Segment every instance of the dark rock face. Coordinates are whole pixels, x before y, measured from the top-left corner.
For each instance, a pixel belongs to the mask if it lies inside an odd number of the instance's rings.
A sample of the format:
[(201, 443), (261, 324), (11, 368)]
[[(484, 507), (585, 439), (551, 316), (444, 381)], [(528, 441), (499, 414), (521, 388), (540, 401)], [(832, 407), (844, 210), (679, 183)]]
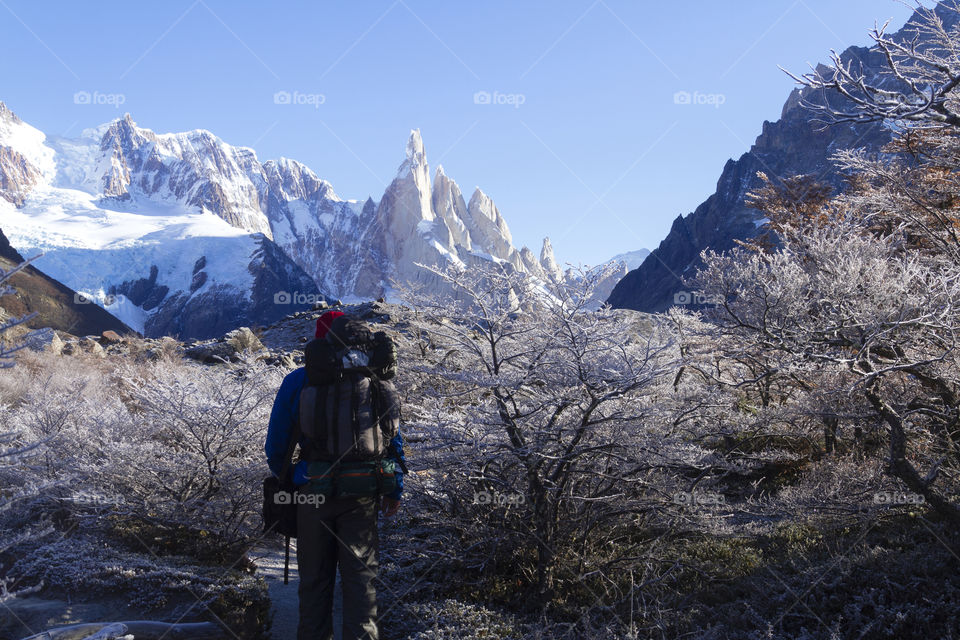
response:
[[(19, 317), (34, 313), (38, 314), (26, 323), (29, 328), (51, 328), (76, 335), (97, 335), (110, 330), (122, 335), (135, 332), (118, 319), (96, 304), (85, 303), (83, 298), (77, 298), (76, 292), (33, 267), (29, 266), (11, 278), (10, 284), (15, 290), (14, 294), (0, 297), (0, 310), (14, 317)], [(9, 269), (23, 262), (23, 258), (13, 247), (0, 229), (0, 268)]]
[[(755, 173), (762, 171), (774, 180), (800, 174), (811, 174), (838, 190), (843, 186), (842, 177), (828, 159), (837, 151), (848, 148), (863, 148), (876, 152), (890, 140), (889, 133), (878, 124), (862, 125), (839, 124), (817, 132), (822, 125), (813, 122), (814, 114), (799, 105), (801, 96), (809, 102), (823, 104), (824, 96), (808, 91), (794, 90), (785, 104), (779, 121), (763, 123), (762, 131), (748, 153), (726, 163), (714, 193), (691, 214), (676, 218), (668, 235), (640, 267), (628, 273), (614, 288), (608, 300), (612, 306), (650, 312), (662, 311), (674, 304), (675, 293), (686, 289), (682, 280), (693, 275), (700, 264), (700, 253), (706, 249), (722, 252), (735, 246), (735, 240), (746, 240), (757, 234), (758, 212), (747, 208), (744, 203), (746, 194), (762, 185)], [(871, 76), (880, 75), (886, 63), (878, 51), (861, 47), (851, 47), (842, 54), (842, 59)], [(948, 27), (958, 22), (958, 15), (939, 6), (937, 12)], [(901, 38), (911, 37), (915, 16), (896, 35)], [(839, 104), (838, 97), (829, 98), (834, 107)]]
[(685, 289), (683, 280), (693, 275), (700, 264), (700, 253), (707, 248), (720, 252), (733, 248), (736, 240), (747, 240), (757, 234), (760, 213), (745, 206), (745, 195), (763, 184), (756, 174), (762, 171), (774, 180), (800, 174), (811, 174), (839, 189), (842, 185), (842, 178), (828, 158), (839, 149), (861, 147), (877, 150), (890, 140), (889, 134), (878, 125), (838, 125), (819, 132), (810, 112), (798, 106), (795, 91), (786, 103), (783, 116), (776, 123), (764, 122), (762, 132), (751, 149), (737, 160), (726, 163), (714, 193), (691, 214), (676, 218), (667, 236), (640, 267), (630, 272), (616, 285), (608, 301), (612, 306), (650, 312), (664, 311), (674, 303), (674, 294)]
[(253, 278), (251, 291), (240, 291), (234, 286), (226, 284), (207, 284), (206, 272), (202, 270), (206, 265), (205, 257), (197, 260), (190, 292), (179, 291), (170, 295), (168, 287), (157, 281), (157, 267), (152, 266), (149, 277), (127, 282), (117, 288), (115, 293), (125, 295), (135, 304), (149, 310), (156, 307), (156, 311), (146, 322), (144, 333), (148, 336), (170, 336), (195, 339), (207, 339), (221, 335), (238, 326), (253, 326), (270, 324), (292, 313), (309, 309), (315, 300), (322, 297), (313, 281), (282, 249), (269, 239), (261, 235), (257, 238), (258, 248), (251, 258), (248, 269)]
[(134, 304), (148, 311), (154, 309), (162, 302), (169, 292), (169, 287), (157, 284), (158, 270), (157, 265), (152, 265), (149, 278), (142, 278), (121, 283), (110, 288), (110, 295), (123, 295)]
[(708, 248), (718, 252), (727, 251), (735, 246), (735, 240), (749, 239), (757, 234), (759, 213), (744, 204), (746, 194), (762, 185), (756, 173), (762, 171), (773, 179), (800, 174), (811, 174), (839, 189), (843, 179), (828, 160), (835, 150), (851, 147), (878, 149), (889, 140), (889, 134), (876, 125), (838, 127), (821, 132), (815, 131), (805, 112), (796, 108), (777, 123), (765, 122), (763, 132), (749, 152), (736, 161), (728, 161), (718, 182), (717, 191), (688, 216), (676, 218), (668, 235), (639, 268), (627, 274), (615, 287), (609, 299), (611, 306), (651, 312), (662, 311), (673, 304), (675, 293), (685, 289), (683, 279), (692, 276), (700, 264), (700, 253)]

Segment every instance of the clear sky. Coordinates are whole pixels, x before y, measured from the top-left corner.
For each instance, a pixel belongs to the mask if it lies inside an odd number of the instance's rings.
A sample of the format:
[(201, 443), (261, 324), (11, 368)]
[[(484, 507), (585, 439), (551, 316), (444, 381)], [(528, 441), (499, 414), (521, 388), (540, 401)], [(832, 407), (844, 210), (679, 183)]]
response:
[[(492, 196), (511, 227), (516, 245), (539, 249), (543, 236), (551, 236), (559, 262), (595, 264), (623, 251), (656, 247), (677, 215), (690, 212), (713, 191), (725, 161), (746, 152), (766, 120), (776, 120), (793, 83), (776, 65), (798, 71), (827, 58), (829, 50), (868, 44), (867, 32), (876, 20), (891, 19), (895, 30), (910, 16), (909, 8), (893, 0), (569, 1), (295, 1), (170, 0), (165, 2), (0, 0), (0, 99), (25, 120), (50, 134), (71, 135), (129, 112), (139, 125), (161, 132), (206, 128), (231, 144), (253, 147), (261, 160), (285, 156), (305, 162), (347, 199), (379, 198), (401, 162), (410, 128), (420, 128), (432, 168), (440, 161), (468, 198), (476, 185)], [(692, 94), (691, 104), (676, 104), (676, 92)]]

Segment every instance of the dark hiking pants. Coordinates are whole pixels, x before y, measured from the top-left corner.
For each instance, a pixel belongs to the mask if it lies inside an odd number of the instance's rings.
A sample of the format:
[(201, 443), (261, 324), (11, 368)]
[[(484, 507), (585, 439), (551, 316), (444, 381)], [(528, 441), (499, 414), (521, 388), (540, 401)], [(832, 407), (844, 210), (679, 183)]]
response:
[(329, 499), (321, 505), (301, 503), (298, 508), (297, 556), (299, 577), (299, 618), (298, 640), (331, 640), (333, 629), (332, 611), (336, 569), (339, 563), (343, 600), (343, 640), (377, 640), (375, 580), (378, 568), (377, 499), (370, 497)]

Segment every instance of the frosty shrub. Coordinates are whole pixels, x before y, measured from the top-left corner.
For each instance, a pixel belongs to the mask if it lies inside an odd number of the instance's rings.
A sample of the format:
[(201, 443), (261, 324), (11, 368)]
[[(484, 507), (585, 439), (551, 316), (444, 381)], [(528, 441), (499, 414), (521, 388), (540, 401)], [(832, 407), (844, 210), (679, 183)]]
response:
[(670, 474), (668, 464), (684, 452), (675, 439), (655, 428), (662, 408), (653, 393), (674, 368), (678, 358), (669, 330), (658, 321), (608, 310), (588, 311), (594, 283), (604, 274), (585, 272), (577, 285), (554, 285), (549, 290), (523, 274), (495, 265), (488, 267), (429, 269), (430, 275), (442, 281), (451, 295), (440, 298), (405, 292), (415, 310), (409, 318), (410, 331), (419, 338), (409, 358), (411, 372), (417, 380), (408, 390), (407, 420), (416, 423), (427, 446), (417, 452), (433, 470), (429, 491), (444, 515), (440, 530), (457, 532), (446, 551), (463, 554), (459, 561), (477, 576), (507, 575), (528, 587), (542, 606), (558, 595), (579, 589), (590, 603), (598, 597), (597, 589), (610, 588), (616, 597), (635, 564), (639, 530), (668, 492), (649, 491), (653, 476)]
[[(29, 522), (17, 527), (11, 526), (6, 514), (27, 501), (37, 498), (44, 486), (22, 481), (16, 472), (17, 467), (28, 463), (42, 450), (43, 442), (26, 442), (17, 431), (0, 434), (0, 557), (24, 542), (42, 537), (52, 530), (42, 522)], [(24, 595), (36, 591), (38, 587), (8, 589), (11, 581), (5, 578), (0, 580), (0, 605), (6, 599)], [(9, 410), (0, 404), (0, 420), (5, 426), (10, 424), (3, 419), (8, 416)], [(0, 563), (0, 570), (5, 568)]]
[[(124, 570), (136, 581), (142, 603), (166, 601), (162, 591), (150, 594), (150, 589), (176, 581), (189, 590), (208, 590), (219, 599), (223, 591), (201, 576), (192, 582), (184, 577), (191, 563), (214, 566), (244, 566), (244, 554), (259, 534), (259, 488), (263, 473), (262, 448), (273, 392), (280, 381), (275, 369), (245, 362), (235, 367), (207, 367), (172, 357), (138, 363), (135, 355), (103, 359), (84, 355), (66, 357), (47, 352), (27, 352), (18, 360), (21, 365), (0, 375), (0, 389), (28, 388), (16, 403), (0, 407), (5, 424), (15, 428), (23, 442), (43, 442), (43, 446), (0, 468), (3, 486), (41, 487), (0, 513), (0, 526), (14, 531), (33, 523), (47, 523), (55, 534), (46, 541), (27, 534), (10, 542), (13, 561), (10, 572), (21, 584), (92, 593), (105, 589), (121, 589)], [(125, 559), (110, 572), (88, 570), (93, 560), (68, 553), (82, 537), (86, 544), (98, 543), (116, 549), (117, 558)], [(57, 570), (50, 575), (38, 569), (38, 558), (57, 557)], [(228, 582), (235, 576), (221, 568), (216, 574)], [(170, 576), (162, 579), (163, 566), (169, 566)]]
[[(19, 543), (29, 538), (42, 535), (47, 532), (46, 527), (29, 525), (18, 529), (8, 528), (3, 522), (3, 514), (18, 504), (37, 496), (41, 487), (35, 484), (19, 482), (14, 470), (17, 466), (26, 464), (38, 454), (45, 443), (44, 439), (32, 439), (16, 428), (8, 418), (10, 411), (0, 395), (0, 557)], [(40, 342), (44, 337), (45, 331), (18, 331), (20, 338), (10, 339), (11, 332), (22, 328), (33, 316), (15, 318), (7, 317), (0, 309), (0, 370), (13, 368), (14, 364), (13, 356), (35, 341)], [(8, 270), (0, 268), (0, 297), (15, 294), (9, 280), (28, 265), (28, 261)], [(0, 603), (18, 594), (8, 591), (9, 581), (0, 578)], [(31, 590), (20, 590), (19, 594), (23, 595)]]
[(170, 531), (181, 530), (209, 537), (209, 545), (230, 555), (255, 533), (259, 515), (260, 483), (263, 474), (262, 445), (279, 376), (275, 368), (252, 364), (232, 369), (199, 366), (161, 360), (151, 367), (119, 371), (118, 383), (132, 408), (132, 433), (108, 443), (111, 459), (137, 461), (135, 469), (120, 467), (109, 470), (110, 481), (133, 507), (136, 518), (146, 524)]

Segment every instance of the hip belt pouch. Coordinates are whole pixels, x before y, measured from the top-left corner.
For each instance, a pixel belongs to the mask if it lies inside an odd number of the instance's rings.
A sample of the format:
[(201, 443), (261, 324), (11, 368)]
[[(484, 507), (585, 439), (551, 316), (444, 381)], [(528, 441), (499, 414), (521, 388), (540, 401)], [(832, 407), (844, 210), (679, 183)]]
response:
[(321, 493), (328, 497), (338, 498), (345, 497), (361, 497), (382, 495), (391, 493), (397, 489), (396, 464), (392, 459), (379, 461), (349, 462), (345, 461), (335, 464), (328, 462), (310, 462), (308, 468), (308, 473), (311, 479), (311, 491)]

